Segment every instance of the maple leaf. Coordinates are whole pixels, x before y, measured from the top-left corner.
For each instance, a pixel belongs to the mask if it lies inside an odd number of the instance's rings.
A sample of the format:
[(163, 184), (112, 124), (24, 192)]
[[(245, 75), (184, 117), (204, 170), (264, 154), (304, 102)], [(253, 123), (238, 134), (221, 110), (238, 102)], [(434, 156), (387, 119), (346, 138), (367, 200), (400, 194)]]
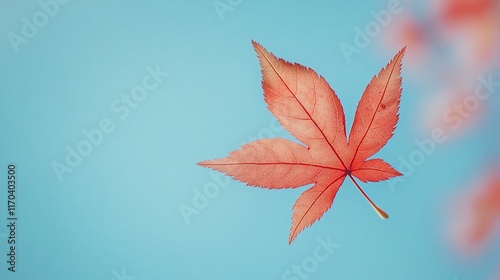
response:
[(373, 78), (365, 90), (356, 111), (353, 126), (347, 142), (344, 111), (339, 99), (326, 80), (310, 68), (275, 57), (256, 42), (252, 41), (262, 69), (264, 97), (269, 109), (285, 129), (303, 144), (299, 144), (282, 138), (261, 139), (244, 145), (224, 158), (199, 162), (199, 165), (220, 171), (248, 185), (271, 189), (295, 188), (309, 184), (315, 184), (300, 195), (293, 207), (292, 225), (289, 237), (290, 244), (302, 230), (321, 218), (324, 213), (330, 208), (337, 192), (346, 177), (350, 178), (357, 188), (382, 218), (388, 218), (387, 214), (373, 203), (361, 188), (354, 177), (364, 182), (375, 182), (403, 175), (381, 159), (368, 159), (383, 147), (392, 136), (398, 119), (398, 111), (401, 93), (401, 62), (405, 51), (404, 47), (379, 74)]

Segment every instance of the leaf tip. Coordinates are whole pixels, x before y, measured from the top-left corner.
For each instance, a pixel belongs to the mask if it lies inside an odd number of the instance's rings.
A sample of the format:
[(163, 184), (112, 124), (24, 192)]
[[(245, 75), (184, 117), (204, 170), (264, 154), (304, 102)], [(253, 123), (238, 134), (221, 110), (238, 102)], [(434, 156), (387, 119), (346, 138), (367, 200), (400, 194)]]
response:
[(405, 54), (407, 47), (408, 46), (404, 46), (398, 53), (398, 54), (395, 56), (399, 58), (401, 64), (402, 64), (402, 60)]
[(201, 161), (196, 163), (196, 165), (203, 167), (210, 168), (211, 168), (210, 165), (213, 162), (210, 160), (204, 160), (206, 161)]
[(259, 44), (259, 43), (252, 39), (251, 41), (252, 45), (257, 52), (257, 49), (261, 49), (263, 48), (262, 45)]

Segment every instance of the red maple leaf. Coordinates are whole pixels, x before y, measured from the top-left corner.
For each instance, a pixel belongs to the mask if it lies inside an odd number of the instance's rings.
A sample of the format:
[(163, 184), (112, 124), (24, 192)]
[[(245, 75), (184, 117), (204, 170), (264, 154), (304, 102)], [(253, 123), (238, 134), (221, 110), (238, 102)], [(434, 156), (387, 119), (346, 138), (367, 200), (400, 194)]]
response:
[(392, 136), (398, 120), (398, 111), (401, 94), (401, 63), (405, 49), (401, 50), (394, 58), (370, 83), (366, 88), (356, 110), (354, 122), (347, 142), (344, 111), (340, 101), (325, 79), (309, 68), (277, 58), (256, 42), (252, 42), (262, 68), (264, 97), (269, 109), (285, 129), (303, 144), (299, 144), (282, 138), (277, 138), (258, 140), (244, 145), (224, 158), (200, 162), (199, 165), (220, 171), (248, 185), (271, 189), (295, 188), (309, 184), (314, 184), (311, 188), (302, 193), (293, 207), (293, 216), (289, 239), (290, 244), (302, 230), (318, 220), (331, 206), (338, 190), (346, 177), (349, 177), (358, 189), (382, 218), (388, 218), (387, 214), (373, 203), (360, 187), (354, 177), (364, 182), (375, 182), (402, 175), (381, 159), (368, 159), (383, 147)]

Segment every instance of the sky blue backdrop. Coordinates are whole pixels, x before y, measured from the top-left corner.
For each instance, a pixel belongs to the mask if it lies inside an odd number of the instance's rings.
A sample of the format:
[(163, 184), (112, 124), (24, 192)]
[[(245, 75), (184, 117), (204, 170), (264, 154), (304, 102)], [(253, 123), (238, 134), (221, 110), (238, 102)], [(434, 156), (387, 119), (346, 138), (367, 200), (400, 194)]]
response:
[[(2, 0), (0, 11), (0, 169), (5, 171), (8, 163), (15, 162), (18, 168), (18, 273), (6, 271), (6, 239), (0, 238), (0, 278), (49, 280), (76, 279), (111, 279), (123, 269), (138, 280), (167, 279), (281, 279), (284, 272), (313, 254), (318, 237), (330, 239), (341, 245), (310, 275), (311, 279), (483, 279), (494, 271), (500, 255), (491, 252), (471, 265), (463, 265), (446, 243), (444, 213), (450, 193), (473, 179), (467, 173), (479, 170), (487, 151), (481, 144), (484, 138), (480, 132), (440, 149), (392, 190), (386, 182), (363, 185), (367, 193), (392, 216), (386, 221), (379, 219), (350, 181), (344, 183), (331, 210), (318, 222), (301, 234), (291, 246), (287, 242), (293, 203), (304, 189), (273, 191), (247, 187), (233, 180), (186, 224), (179, 210), (181, 204), (192, 205), (194, 193), (213, 181), (210, 170), (194, 165), (198, 161), (224, 156), (242, 143), (265, 133), (272, 118), (262, 98), (260, 67), (249, 40), (254, 39), (279, 56), (311, 67), (327, 79), (343, 103), (349, 128), (358, 101), (367, 83), (395, 54), (378, 52), (376, 43), (371, 43), (347, 63), (339, 47), (340, 42), (353, 42), (354, 26), (364, 26), (371, 18), (370, 11), (385, 8), (382, 1), (245, 1), (219, 18), (211, 1), (70, 1), (32, 38), (15, 53), (7, 37), (8, 32), (21, 33), (22, 17), (30, 18), (41, 9), (37, 3)], [(414, 140), (429, 137), (417, 128), (419, 93), (404, 81), (401, 117), (395, 135), (378, 155), (397, 166), (399, 156), (407, 157), (415, 148)], [(97, 128), (103, 118), (111, 119), (116, 128), (60, 183), (52, 168), (53, 161), (64, 162), (66, 145), (75, 147), (84, 137), (81, 131)], [(143, 82), (147, 65), (171, 73), (126, 119), (120, 120), (110, 107), (113, 101)], [(6, 186), (0, 181), (0, 234), (6, 234), (5, 221)], [(275, 131), (272, 136), (292, 138), (284, 131)]]

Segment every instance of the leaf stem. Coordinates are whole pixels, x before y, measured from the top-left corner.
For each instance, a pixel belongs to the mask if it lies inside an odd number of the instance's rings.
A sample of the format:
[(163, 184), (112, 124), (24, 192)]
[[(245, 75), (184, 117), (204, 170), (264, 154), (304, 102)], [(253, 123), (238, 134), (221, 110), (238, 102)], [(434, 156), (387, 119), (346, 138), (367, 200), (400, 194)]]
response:
[(381, 218), (386, 219), (389, 217), (388, 214), (376, 205), (373, 202), (366, 194), (355, 180), (351, 174), (348, 174), (348, 175), (357, 188), (367, 200), (373, 208)]

